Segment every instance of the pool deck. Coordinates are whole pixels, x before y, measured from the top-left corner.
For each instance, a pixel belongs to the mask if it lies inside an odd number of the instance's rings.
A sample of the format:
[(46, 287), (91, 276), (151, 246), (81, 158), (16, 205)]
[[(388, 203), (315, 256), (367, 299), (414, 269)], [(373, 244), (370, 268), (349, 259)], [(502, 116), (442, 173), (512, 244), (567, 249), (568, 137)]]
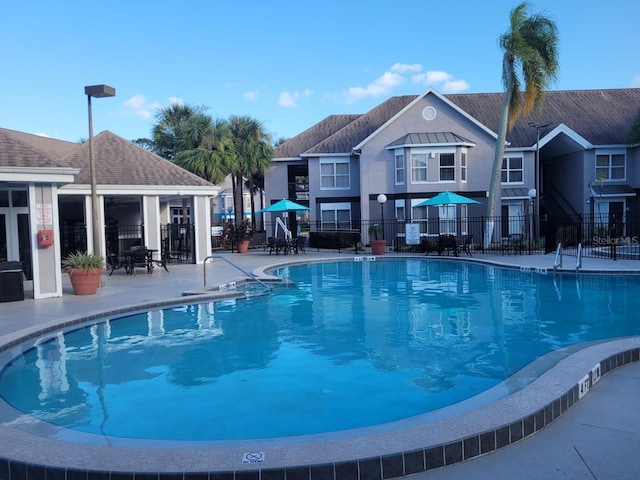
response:
[[(151, 452), (119, 446), (72, 445), (78, 450), (73, 467), (106, 471), (173, 472), (236, 471), (235, 479), (260, 480), (280, 478), (288, 480), (309, 477), (309, 468), (292, 468), (298, 465), (324, 465), (310, 473), (312, 478), (350, 479), (359, 477), (353, 468), (360, 469), (360, 479), (389, 478), (415, 470), (411, 463), (419, 457), (429, 465), (431, 451), (419, 450), (430, 445), (452, 446), (450, 450), (443, 448), (445, 462), (451, 461), (452, 465), (406, 476), (413, 479), (449, 479), (472, 478), (477, 480), (503, 478), (536, 479), (627, 479), (640, 478), (640, 419), (638, 403), (640, 396), (640, 362), (635, 358), (621, 360), (623, 351), (639, 351), (640, 338), (636, 337), (593, 345), (566, 357), (539, 379), (515, 394), (452, 420), (442, 420), (420, 427), (411, 425), (399, 432), (381, 431), (332, 440), (321, 436), (308, 443), (294, 440), (275, 445), (269, 441), (208, 448), (166, 450), (161, 460)], [(152, 276), (145, 273), (129, 276), (117, 271), (111, 277), (104, 275), (104, 285), (95, 296), (73, 296), (65, 275), (64, 296), (58, 298), (0, 303), (0, 346), (50, 325), (98, 312), (179, 298), (186, 292), (197, 293), (203, 290), (204, 269), (202, 265), (171, 265), (168, 272), (156, 268)], [(58, 458), (55, 444), (50, 448), (47, 441), (0, 424), (0, 458), (15, 458), (27, 464), (51, 464), (51, 457)], [(221, 255), (246, 270), (259, 274), (273, 266), (292, 262), (350, 258), (353, 254), (309, 251), (304, 255), (270, 256), (261, 250), (244, 255), (225, 253)], [(511, 424), (509, 445), (461, 462), (453, 438), (472, 438), (474, 434), (491, 431), (495, 443), (500, 443), (499, 430), (490, 425)], [(487, 255), (461, 259), (535, 270), (552, 274), (554, 255)], [(640, 261), (584, 258), (582, 272), (640, 273)], [(207, 267), (207, 284), (212, 287), (245, 277), (222, 259), (214, 259)], [(594, 364), (603, 361), (604, 375), (579, 402), (575, 385)], [(554, 421), (540, 429), (531, 424), (535, 432), (527, 436), (527, 419), (537, 420), (536, 415), (548, 406)], [(0, 480), (16, 480), (22, 477), (22, 467), (0, 461)], [(241, 458), (244, 453), (266, 451), (266, 460), (264, 464), (242, 465)], [(560, 270), (575, 275), (576, 257), (565, 256)], [(235, 477), (193, 474), (187, 477), (199, 480)], [(380, 462), (348, 462), (380, 455)], [(462, 443), (463, 449), (484, 447), (482, 436), (478, 445)], [(332, 462), (340, 462), (341, 468), (333, 466), (330, 474), (325, 467)], [(263, 469), (261, 478), (254, 472)], [(117, 478), (134, 479), (125, 475)], [(559, 411), (554, 411), (557, 400)], [(184, 478), (179, 475), (166, 478)]]

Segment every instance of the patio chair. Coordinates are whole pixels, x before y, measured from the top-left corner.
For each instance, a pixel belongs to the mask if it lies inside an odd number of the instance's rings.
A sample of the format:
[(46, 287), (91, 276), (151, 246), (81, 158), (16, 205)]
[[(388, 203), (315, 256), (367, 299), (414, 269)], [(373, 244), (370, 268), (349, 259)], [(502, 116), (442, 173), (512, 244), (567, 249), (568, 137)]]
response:
[(150, 275), (153, 271), (153, 264), (150, 260), (149, 256), (149, 252), (146, 247), (142, 246), (135, 246), (130, 249), (129, 256), (129, 261), (126, 272), (130, 275), (135, 273), (135, 268), (145, 268)]
[(462, 242), (460, 242), (458, 246), (458, 250), (465, 253), (469, 256), (472, 256), (470, 249), (473, 239), (473, 235), (467, 235)]
[(301, 253), (306, 253), (305, 249), (306, 237), (300, 236), (292, 240), (291, 243), (292, 247), (292, 251), (296, 254)]
[(438, 236), (438, 255), (443, 255), (446, 251), (448, 256), (452, 252), (457, 258), (458, 254), (458, 248), (457, 242), (455, 236), (448, 234), (444, 234)]
[(504, 256), (505, 252), (510, 255), (512, 251), (515, 254), (522, 254), (523, 250), (523, 235), (519, 234), (513, 233), (504, 238), (502, 242), (502, 253)]

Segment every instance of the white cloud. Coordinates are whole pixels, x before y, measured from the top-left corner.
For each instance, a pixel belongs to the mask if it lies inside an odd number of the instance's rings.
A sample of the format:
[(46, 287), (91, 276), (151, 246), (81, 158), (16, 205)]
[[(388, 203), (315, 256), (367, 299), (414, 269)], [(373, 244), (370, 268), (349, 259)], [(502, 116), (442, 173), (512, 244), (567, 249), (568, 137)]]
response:
[(453, 93), (468, 90), (470, 86), (465, 80), (457, 79), (452, 75), (444, 71), (435, 70), (413, 75), (411, 76), (412, 81), (419, 84), (429, 86), (436, 87), (444, 93)]
[(246, 100), (255, 100), (257, 97), (259, 93), (259, 90), (254, 90), (252, 91), (248, 91), (243, 94), (243, 98)]
[(387, 71), (381, 76), (365, 87), (350, 87), (344, 97), (346, 103), (350, 104), (362, 98), (369, 97), (377, 97), (389, 94), (393, 88), (403, 83), (404, 79), (402, 75), (391, 71)]
[(631, 88), (640, 88), (640, 75), (636, 75), (632, 81), (631, 84)]
[(396, 63), (391, 67), (391, 71), (396, 72), (402, 73), (409, 72), (419, 72), (423, 69), (422, 65), (418, 64), (408, 64)]
[(313, 91), (309, 89), (305, 89), (305, 90), (301, 92), (297, 91), (292, 92), (284, 91), (286, 92), (281, 92), (278, 100), (278, 104), (283, 107), (288, 108), (292, 108), (297, 107), (298, 100), (301, 98), (309, 98), (313, 93)]
[[(131, 97), (122, 104), (129, 109), (133, 114), (142, 118), (147, 119), (153, 115), (154, 111), (162, 107), (156, 102), (147, 103), (145, 96), (140, 94), (136, 94)], [(181, 99), (174, 98), (170, 99), (172, 103), (182, 103)]]

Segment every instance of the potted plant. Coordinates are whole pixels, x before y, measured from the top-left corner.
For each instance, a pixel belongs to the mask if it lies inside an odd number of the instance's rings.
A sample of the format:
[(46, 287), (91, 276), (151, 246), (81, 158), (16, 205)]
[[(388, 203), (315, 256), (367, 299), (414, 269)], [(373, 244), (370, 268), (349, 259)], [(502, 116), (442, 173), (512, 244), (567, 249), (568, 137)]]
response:
[(247, 253), (250, 241), (254, 233), (253, 226), (250, 220), (245, 219), (239, 222), (233, 223), (229, 222), (227, 225), (228, 231), (228, 235), (232, 240), (238, 253)]
[(374, 255), (380, 255), (384, 254), (386, 246), (386, 241), (383, 239), (378, 239), (378, 235), (382, 236), (382, 231), (381, 227), (377, 224), (373, 224), (369, 227), (368, 234), (369, 232), (371, 250)]
[(88, 295), (95, 294), (99, 285), (104, 265), (104, 257), (80, 251), (69, 255), (63, 260), (63, 267), (69, 275), (74, 294), (79, 295)]

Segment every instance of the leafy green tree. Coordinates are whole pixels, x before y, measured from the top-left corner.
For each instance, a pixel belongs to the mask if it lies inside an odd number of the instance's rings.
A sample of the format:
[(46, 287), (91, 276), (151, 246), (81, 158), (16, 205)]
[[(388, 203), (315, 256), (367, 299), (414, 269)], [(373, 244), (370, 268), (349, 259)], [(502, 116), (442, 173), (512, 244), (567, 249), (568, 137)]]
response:
[(176, 139), (175, 148), (174, 163), (214, 184), (223, 182), (225, 178), (235, 167), (236, 158), (231, 133), (228, 122), (219, 119), (214, 121), (206, 114), (195, 114), (183, 124), (179, 135)]
[[(273, 149), (270, 135), (266, 133), (261, 122), (248, 116), (232, 116), (229, 120), (236, 158), (231, 170), (233, 185), (235, 216), (236, 223), (242, 221), (244, 212), (243, 189), (244, 179), (248, 179), (257, 174), (263, 174), (270, 165), (273, 155)], [(252, 201), (252, 218), (254, 217), (255, 209)]]
[(487, 227), (485, 231), (484, 246), (488, 248), (493, 234), (494, 220), (499, 213), (501, 190), (501, 176), (507, 131), (511, 129), (518, 118), (540, 109), (544, 98), (545, 89), (549, 86), (550, 82), (556, 79), (559, 66), (558, 43), (558, 29), (555, 21), (541, 14), (528, 14), (529, 4), (525, 1), (513, 9), (510, 14), (510, 25), (508, 30), (499, 37), (499, 44), (504, 53), (503, 57), (502, 76), (505, 94), (498, 131), (489, 190), (487, 213)]
[(175, 103), (167, 107), (160, 109), (155, 115), (157, 122), (152, 129), (152, 136), (153, 152), (166, 159), (173, 161), (178, 150), (181, 137), (185, 134), (184, 130), (188, 122), (194, 115), (203, 113), (205, 109), (200, 107)]

